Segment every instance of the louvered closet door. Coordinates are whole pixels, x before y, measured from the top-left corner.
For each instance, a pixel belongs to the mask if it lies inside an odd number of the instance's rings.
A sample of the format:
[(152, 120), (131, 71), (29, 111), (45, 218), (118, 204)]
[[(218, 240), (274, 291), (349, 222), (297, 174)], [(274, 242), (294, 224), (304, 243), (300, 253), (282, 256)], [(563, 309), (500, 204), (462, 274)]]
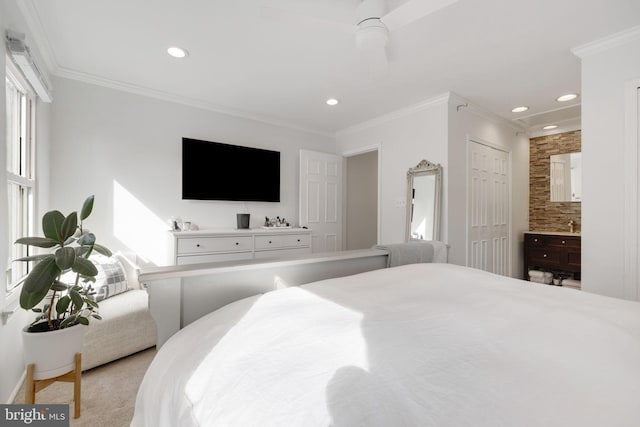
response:
[(509, 266), (510, 250), (509, 246), (510, 212), (509, 181), (510, 159), (509, 153), (470, 140), (469, 151), (469, 180), (468, 203), (469, 207), (468, 224), (468, 257), (467, 264), (472, 267), (499, 274), (510, 275)]

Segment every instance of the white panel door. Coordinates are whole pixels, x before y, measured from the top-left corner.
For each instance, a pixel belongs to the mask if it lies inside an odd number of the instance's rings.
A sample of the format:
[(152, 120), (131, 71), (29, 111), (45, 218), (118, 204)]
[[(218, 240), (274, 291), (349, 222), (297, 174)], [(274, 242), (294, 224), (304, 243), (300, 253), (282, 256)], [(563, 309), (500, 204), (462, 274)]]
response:
[(334, 252), (342, 248), (342, 209), (341, 205), (342, 195), (342, 157), (330, 154), (304, 150), (300, 150), (300, 204), (299, 208), (300, 226), (306, 226), (312, 230), (312, 252)]
[(510, 167), (510, 157), (509, 153), (472, 141), (469, 142), (469, 169), (468, 256), (467, 264), (472, 267), (504, 275), (510, 275), (510, 249), (509, 245), (510, 219), (509, 173)]

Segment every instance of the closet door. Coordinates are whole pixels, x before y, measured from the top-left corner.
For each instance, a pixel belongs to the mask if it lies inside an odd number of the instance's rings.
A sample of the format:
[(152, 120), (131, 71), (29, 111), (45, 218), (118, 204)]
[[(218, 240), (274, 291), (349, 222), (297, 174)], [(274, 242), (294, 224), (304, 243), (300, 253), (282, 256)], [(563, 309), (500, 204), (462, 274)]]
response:
[(509, 185), (510, 157), (509, 153), (471, 140), (469, 144), (468, 223), (468, 252), (467, 265), (476, 268), (503, 275), (510, 275), (510, 250), (509, 246), (510, 222), (510, 200)]
[(336, 155), (305, 150), (300, 150), (299, 215), (300, 226), (305, 226), (312, 229), (311, 242), (312, 252), (335, 252), (342, 249), (342, 175), (343, 171), (342, 162), (342, 157)]

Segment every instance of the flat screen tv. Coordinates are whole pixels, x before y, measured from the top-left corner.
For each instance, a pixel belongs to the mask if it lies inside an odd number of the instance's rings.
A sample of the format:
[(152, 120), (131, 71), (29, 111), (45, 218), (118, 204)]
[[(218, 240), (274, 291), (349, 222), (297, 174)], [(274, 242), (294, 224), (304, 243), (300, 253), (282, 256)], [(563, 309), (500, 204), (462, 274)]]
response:
[(187, 138), (182, 138), (182, 199), (201, 200), (248, 201), (275, 202), (280, 202), (280, 152), (262, 149), (205, 141)]

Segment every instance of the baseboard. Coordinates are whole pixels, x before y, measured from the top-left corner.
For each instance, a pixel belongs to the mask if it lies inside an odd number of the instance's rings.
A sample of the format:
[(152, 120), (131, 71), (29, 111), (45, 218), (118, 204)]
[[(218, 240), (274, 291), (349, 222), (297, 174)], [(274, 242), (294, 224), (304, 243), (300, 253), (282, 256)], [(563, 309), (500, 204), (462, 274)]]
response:
[(12, 404), (15, 400), (18, 393), (24, 382), (26, 375), (26, 370), (24, 370), (21, 375), (20, 379), (12, 392), (9, 397), (7, 404)]

